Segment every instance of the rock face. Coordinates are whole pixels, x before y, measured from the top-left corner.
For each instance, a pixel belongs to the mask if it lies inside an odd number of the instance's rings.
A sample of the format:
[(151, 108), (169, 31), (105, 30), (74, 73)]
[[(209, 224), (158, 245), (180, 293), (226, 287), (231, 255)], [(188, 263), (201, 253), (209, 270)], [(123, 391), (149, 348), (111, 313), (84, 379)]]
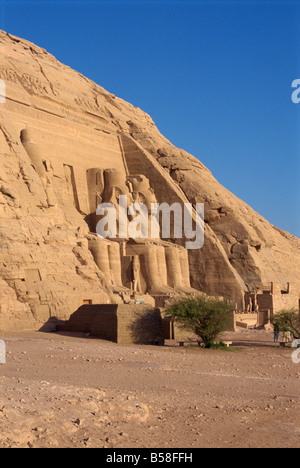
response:
[[(252, 209), (221, 186), (204, 165), (191, 155), (175, 147), (161, 135), (150, 117), (59, 62), (44, 50), (26, 41), (0, 31), (0, 78), (6, 83), (6, 102), (0, 105), (0, 329), (32, 328), (52, 317), (66, 319), (83, 304), (123, 303), (133, 290), (143, 298), (148, 293), (154, 297), (196, 290), (234, 300), (241, 308), (245, 291), (270, 287), (271, 282), (280, 283), (284, 289), (289, 281), (300, 291), (300, 240), (272, 226)], [(103, 199), (111, 200), (118, 193), (127, 193), (130, 197), (138, 195), (147, 204), (154, 200), (160, 203), (205, 203), (205, 243), (202, 249), (186, 251), (179, 240), (121, 244), (99, 240), (95, 234), (96, 206)]]

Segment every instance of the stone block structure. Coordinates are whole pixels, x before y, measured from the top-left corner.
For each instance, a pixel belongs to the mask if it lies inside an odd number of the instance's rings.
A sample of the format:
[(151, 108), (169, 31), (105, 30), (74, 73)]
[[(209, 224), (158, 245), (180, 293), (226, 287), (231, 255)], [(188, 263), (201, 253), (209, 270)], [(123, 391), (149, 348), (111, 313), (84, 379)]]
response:
[(283, 288), (280, 283), (271, 282), (270, 286), (259, 289), (254, 292), (246, 292), (244, 300), (244, 311), (236, 311), (236, 316), (237, 325), (245, 324), (250, 327), (260, 327), (269, 325), (273, 316), (284, 310), (300, 310), (300, 303), (298, 290), (295, 284), (289, 283)]
[(287, 309), (292, 309), (299, 310), (299, 294), (295, 284), (289, 282), (284, 289), (281, 284), (272, 282), (270, 287), (263, 288), (252, 293), (248, 292), (245, 295), (245, 310), (249, 312), (257, 312), (266, 310), (270, 311), (271, 316), (275, 315), (282, 310)]
[(121, 344), (131, 344), (164, 345), (164, 338), (161, 315), (159, 310), (143, 304), (138, 305), (134, 304), (105, 305), (85, 305), (79, 308), (70, 318), (66, 325), (58, 327), (60, 330), (89, 333), (94, 336)]

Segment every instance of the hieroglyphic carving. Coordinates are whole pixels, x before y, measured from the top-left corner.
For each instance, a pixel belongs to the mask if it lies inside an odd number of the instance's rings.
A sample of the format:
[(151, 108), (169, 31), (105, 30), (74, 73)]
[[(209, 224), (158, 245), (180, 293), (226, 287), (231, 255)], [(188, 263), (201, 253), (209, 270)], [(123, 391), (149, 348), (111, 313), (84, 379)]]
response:
[(74, 100), (75, 104), (84, 110), (91, 114), (101, 121), (102, 123), (107, 124), (112, 117), (112, 115), (105, 106), (100, 107), (98, 103), (97, 97), (95, 97), (95, 101), (88, 100), (81, 97), (76, 97)]
[(51, 95), (53, 92), (49, 83), (47, 82), (42, 82), (38, 77), (34, 77), (26, 73), (20, 73), (12, 69), (4, 67), (0, 67), (0, 78), (6, 80), (4, 81), (10, 82), (21, 85), (30, 95), (35, 93), (45, 95)]
[(75, 104), (84, 109), (93, 112), (98, 113), (100, 110), (97, 104), (92, 102), (81, 97), (78, 97), (74, 99)]
[(1, 68), (0, 66), (0, 78), (5, 80), (16, 84), (19, 82), (17, 73), (15, 71), (8, 68), (6, 68), (2, 66)]

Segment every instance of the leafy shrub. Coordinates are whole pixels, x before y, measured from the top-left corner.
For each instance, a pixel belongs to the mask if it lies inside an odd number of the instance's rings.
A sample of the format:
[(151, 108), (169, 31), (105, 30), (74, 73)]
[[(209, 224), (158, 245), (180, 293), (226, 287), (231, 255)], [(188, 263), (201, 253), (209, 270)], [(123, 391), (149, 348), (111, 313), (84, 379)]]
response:
[(176, 323), (182, 328), (192, 331), (195, 335), (202, 339), (206, 348), (215, 347), (215, 341), (221, 333), (229, 329), (232, 323), (232, 319), (233, 307), (227, 303), (218, 299), (204, 296), (197, 296), (195, 297), (184, 297), (171, 306), (168, 310), (168, 312), (174, 321)]
[(276, 331), (285, 333), (289, 332), (293, 335), (295, 339), (300, 339), (300, 312), (294, 309), (290, 310), (283, 310), (274, 316), (273, 315), (272, 322)]
[(227, 345), (223, 342), (222, 341), (218, 343), (208, 343), (206, 346), (206, 348), (213, 349), (221, 349), (228, 350), (228, 349)]

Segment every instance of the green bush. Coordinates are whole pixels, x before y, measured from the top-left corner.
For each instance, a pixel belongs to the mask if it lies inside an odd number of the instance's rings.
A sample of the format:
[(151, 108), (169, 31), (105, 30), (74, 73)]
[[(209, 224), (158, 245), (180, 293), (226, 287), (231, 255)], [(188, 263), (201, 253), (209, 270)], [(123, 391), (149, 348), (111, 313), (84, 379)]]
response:
[(177, 302), (168, 309), (168, 313), (172, 318), (180, 327), (190, 331), (203, 340), (203, 342), (206, 348), (210, 348), (215, 347), (215, 341), (221, 333), (229, 329), (232, 324), (233, 307), (227, 303), (218, 299), (204, 296), (197, 296), (195, 297), (184, 297)]
[(282, 333), (290, 332), (295, 339), (300, 339), (300, 312), (294, 309), (290, 310), (283, 310), (274, 316), (273, 315), (272, 322), (276, 331), (280, 332), (284, 332)]
[(209, 349), (219, 349), (228, 350), (228, 349), (227, 345), (223, 342), (222, 341), (218, 343), (208, 343), (205, 347)]

